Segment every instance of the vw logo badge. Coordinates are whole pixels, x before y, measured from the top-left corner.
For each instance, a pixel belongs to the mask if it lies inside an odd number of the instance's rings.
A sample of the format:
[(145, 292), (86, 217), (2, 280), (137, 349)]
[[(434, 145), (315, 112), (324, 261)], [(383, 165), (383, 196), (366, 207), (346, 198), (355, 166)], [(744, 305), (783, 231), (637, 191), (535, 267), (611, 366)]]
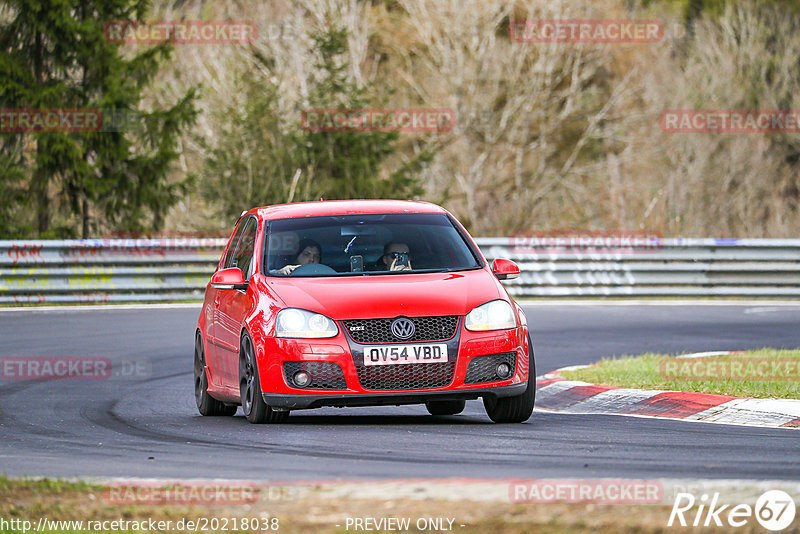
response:
[(415, 334), (415, 324), (410, 319), (403, 317), (394, 320), (391, 324), (391, 331), (394, 336), (399, 339), (409, 339)]

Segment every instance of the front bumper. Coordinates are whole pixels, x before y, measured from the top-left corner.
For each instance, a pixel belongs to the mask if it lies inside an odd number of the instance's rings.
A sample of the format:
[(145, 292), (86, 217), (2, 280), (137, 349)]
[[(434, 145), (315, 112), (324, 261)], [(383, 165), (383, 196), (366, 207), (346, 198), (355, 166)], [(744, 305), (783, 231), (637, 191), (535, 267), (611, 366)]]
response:
[[(528, 385), (528, 334), (526, 325), (504, 331), (482, 332), (470, 332), (460, 324), (454, 337), (441, 343), (447, 343), (449, 367), (449, 378), (431, 385), (410, 384), (403, 388), (387, 387), (380, 383), (364, 381), (366, 375), (359, 362), (363, 361), (363, 345), (354, 342), (348, 334), (342, 331), (334, 338), (316, 340), (279, 339), (265, 336), (255, 343), (264, 402), (276, 410), (292, 410), (330, 406), (335, 407), (419, 404), (434, 400), (470, 400), (488, 396), (498, 398), (524, 394)], [(299, 387), (290, 382), (284, 370), (284, 364), (297, 365), (302, 364), (323, 364), (328, 370), (334, 365), (342, 370), (337, 379), (321, 380), (326, 387)], [(516, 362), (512, 376), (507, 379), (476, 380), (474, 373), (470, 374), (470, 364), (482, 357), (499, 356), (510, 353)], [(414, 374), (409, 364), (410, 375)]]
[(521, 395), (527, 390), (527, 383), (512, 384), (512, 385), (461, 390), (416, 392), (371, 392), (367, 394), (307, 394), (293, 395), (264, 393), (263, 398), (266, 404), (277, 411), (286, 410), (308, 409), (323, 407), (347, 407), (421, 404), (429, 401), (452, 400), (473, 400), (487, 395), (499, 398)]

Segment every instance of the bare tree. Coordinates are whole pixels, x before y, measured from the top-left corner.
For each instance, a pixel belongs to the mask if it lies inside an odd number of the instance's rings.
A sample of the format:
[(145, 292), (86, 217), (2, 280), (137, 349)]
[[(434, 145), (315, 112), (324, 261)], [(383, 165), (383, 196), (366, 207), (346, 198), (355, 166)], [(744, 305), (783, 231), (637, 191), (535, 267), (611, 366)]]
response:
[[(800, 195), (799, 165), (800, 147), (796, 134), (772, 133), (663, 133), (640, 136), (644, 150), (651, 151), (657, 146), (660, 157), (654, 158), (652, 180), (663, 192), (658, 200), (665, 232), (674, 235), (705, 236), (796, 237), (800, 213), (798, 206)], [(662, 109), (710, 110), (800, 110), (800, 21), (796, 15), (769, 4), (731, 2), (718, 18), (704, 17), (695, 22), (693, 33), (680, 54), (665, 55), (656, 62), (657, 68), (644, 86), (646, 105), (654, 122)]]
[[(381, 177), (424, 151), (435, 151), (433, 163), (424, 171), (426, 198), (452, 209), (477, 235), (505, 235), (515, 231), (554, 229), (643, 229), (678, 236), (795, 236), (798, 223), (800, 142), (792, 134), (664, 134), (658, 120), (665, 109), (799, 109), (800, 22), (797, 13), (752, 0), (730, 2), (724, 12), (695, 17), (692, 33), (682, 34), (683, 22), (668, 8), (656, 3), (642, 9), (622, 0), (457, 0), (402, 0), (396, 3), (331, 0), (208, 3), (192, 0), (154, 14), (154, 18), (208, 18), (256, 21), (260, 38), (250, 45), (176, 47), (177, 73), (163, 77), (161, 92), (173, 96), (193, 83), (202, 83), (204, 110), (195, 133), (210, 141), (226, 130), (224, 120), (209, 112), (244, 100), (237, 82), (245, 76), (275, 90), (282, 113), (299, 119), (315, 80), (313, 35), (333, 24), (347, 29), (349, 44), (349, 79), (356, 84), (372, 83), (384, 88), (386, 106), (453, 108), (457, 124), (451, 133), (402, 135), (401, 151), (384, 162)], [(517, 43), (509, 38), (509, 21), (529, 19), (659, 19), (667, 33), (658, 43)], [(191, 196), (171, 213), (172, 224), (207, 225), (203, 202)], [(287, 173), (287, 196), (304, 197), (314, 177), (305, 168)], [(195, 136), (184, 138), (184, 170), (191, 173), (205, 156)]]

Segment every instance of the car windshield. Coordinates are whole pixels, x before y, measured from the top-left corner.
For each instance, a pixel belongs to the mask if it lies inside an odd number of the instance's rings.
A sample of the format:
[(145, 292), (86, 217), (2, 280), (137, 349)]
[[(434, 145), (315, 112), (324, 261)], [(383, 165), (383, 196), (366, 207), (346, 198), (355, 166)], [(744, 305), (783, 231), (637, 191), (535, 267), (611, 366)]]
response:
[(267, 225), (264, 274), (275, 276), (332, 276), (355, 275), (389, 275), (403, 273), (439, 272), (473, 269), (481, 267), (479, 258), (446, 214), (424, 214), (402, 213), (309, 217), (275, 220)]

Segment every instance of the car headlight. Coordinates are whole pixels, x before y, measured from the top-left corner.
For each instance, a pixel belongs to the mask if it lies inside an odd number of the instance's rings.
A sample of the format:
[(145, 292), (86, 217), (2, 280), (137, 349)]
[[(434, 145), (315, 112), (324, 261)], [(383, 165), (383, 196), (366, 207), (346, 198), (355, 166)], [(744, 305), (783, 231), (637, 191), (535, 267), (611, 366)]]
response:
[(277, 337), (288, 338), (326, 338), (335, 337), (338, 333), (338, 328), (334, 321), (324, 315), (294, 308), (287, 308), (278, 312), (276, 319), (276, 333)]
[(515, 328), (517, 326), (515, 317), (511, 305), (507, 302), (503, 300), (495, 300), (486, 303), (475, 308), (466, 315), (465, 322), (465, 327), (471, 331), (483, 331)]

